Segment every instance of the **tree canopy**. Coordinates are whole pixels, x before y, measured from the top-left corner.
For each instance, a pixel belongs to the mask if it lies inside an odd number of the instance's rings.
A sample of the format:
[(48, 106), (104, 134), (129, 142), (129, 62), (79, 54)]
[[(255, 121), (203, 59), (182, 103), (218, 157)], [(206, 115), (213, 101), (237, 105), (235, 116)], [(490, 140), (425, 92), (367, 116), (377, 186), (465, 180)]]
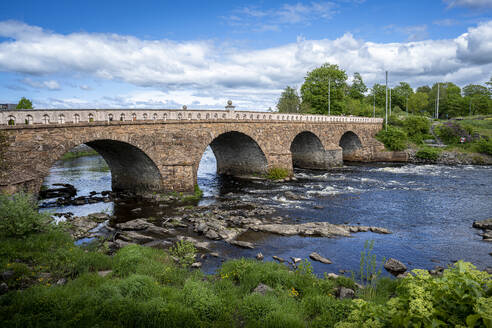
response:
[(289, 86), (287, 86), (282, 93), (280, 97), (276, 106), (279, 112), (284, 113), (298, 113), (300, 110), (300, 98), (296, 90)]
[(24, 97), (22, 97), (18, 103), (16, 107), (16, 109), (33, 109), (32, 103), (31, 100), (28, 99)]

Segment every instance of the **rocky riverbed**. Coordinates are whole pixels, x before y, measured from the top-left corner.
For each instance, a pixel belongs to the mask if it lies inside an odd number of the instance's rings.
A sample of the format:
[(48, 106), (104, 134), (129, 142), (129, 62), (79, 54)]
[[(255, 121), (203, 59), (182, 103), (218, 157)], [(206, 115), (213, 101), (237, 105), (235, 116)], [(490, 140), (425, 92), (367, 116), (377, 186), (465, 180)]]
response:
[(307, 222), (299, 223), (289, 217), (277, 216), (271, 216), (276, 210), (273, 206), (258, 205), (236, 201), (230, 201), (219, 205), (213, 205), (193, 207), (179, 207), (175, 215), (170, 216), (139, 218), (123, 222), (116, 222), (113, 216), (103, 213), (99, 213), (81, 217), (74, 217), (69, 213), (59, 214), (67, 220), (70, 232), (74, 238), (79, 240), (89, 238), (102, 237), (106, 240), (105, 244), (111, 252), (129, 244), (140, 244), (152, 247), (162, 247), (166, 248), (178, 240), (187, 240), (191, 242), (203, 253), (210, 253), (210, 243), (220, 241), (238, 247), (254, 249), (256, 244), (243, 238), (244, 234), (249, 231), (267, 233), (275, 235), (335, 238), (336, 237), (351, 237), (353, 233), (364, 232), (371, 232), (379, 234), (391, 234), (388, 229), (381, 227), (358, 225), (334, 224), (327, 222)]

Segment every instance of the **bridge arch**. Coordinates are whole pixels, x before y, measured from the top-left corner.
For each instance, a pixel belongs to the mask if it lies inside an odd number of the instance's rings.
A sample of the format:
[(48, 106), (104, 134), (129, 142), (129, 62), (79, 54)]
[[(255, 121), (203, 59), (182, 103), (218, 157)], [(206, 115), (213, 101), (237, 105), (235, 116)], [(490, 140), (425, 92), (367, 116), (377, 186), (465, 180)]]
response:
[(362, 142), (358, 135), (352, 131), (346, 131), (341, 137), (338, 145), (342, 148), (342, 152), (343, 160), (355, 160), (357, 151), (361, 149), (363, 146)]
[(201, 150), (198, 157), (195, 161), (195, 182), (200, 161), (207, 147), (210, 146), (217, 162), (217, 173), (232, 176), (243, 177), (267, 173), (268, 164), (268, 160), (262, 148), (254, 138), (243, 132), (232, 130), (234, 131), (225, 131), (213, 137), (211, 141), (202, 145)]
[(290, 150), (292, 157), (292, 163), (294, 167), (312, 169), (322, 169), (326, 168), (326, 152), (321, 141), (317, 135), (309, 131), (302, 131), (295, 136), (290, 145)]
[[(162, 177), (158, 167), (155, 163), (147, 154), (147, 153), (138, 147), (128, 142), (111, 139), (98, 139), (82, 142), (76, 145), (85, 144), (93, 149), (102, 156), (108, 165), (111, 173), (112, 190), (117, 192), (126, 191), (141, 193), (151, 191), (160, 191), (162, 188)], [(55, 161), (59, 160), (66, 152), (74, 147), (71, 147), (58, 147), (51, 158), (53, 159), (47, 166), (49, 170), (53, 166)], [(44, 180), (48, 174), (46, 174), (41, 178)]]

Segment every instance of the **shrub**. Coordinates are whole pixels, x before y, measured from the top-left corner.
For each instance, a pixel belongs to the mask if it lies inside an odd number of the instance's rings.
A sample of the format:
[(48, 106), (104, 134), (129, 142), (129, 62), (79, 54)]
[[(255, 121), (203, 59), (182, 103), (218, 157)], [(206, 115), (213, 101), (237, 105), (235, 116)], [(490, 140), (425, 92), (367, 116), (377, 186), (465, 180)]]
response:
[(274, 168), (269, 169), (267, 174), (267, 178), (271, 180), (278, 180), (283, 179), (289, 176), (289, 172), (287, 169), (283, 168), (274, 167)]
[(220, 298), (213, 292), (211, 288), (208, 288), (208, 284), (201, 282), (194, 281), (188, 280), (185, 284), (183, 288), (183, 292), (184, 302), (187, 306), (191, 307), (198, 315), (198, 317), (203, 318), (210, 321), (218, 319), (223, 313), (222, 308), (222, 304)]
[(416, 156), (417, 158), (425, 160), (430, 160), (434, 161), (438, 159), (439, 158), (440, 150), (436, 148), (426, 147), (422, 147), (417, 151)]
[(421, 144), (426, 136), (429, 132), (431, 124), (428, 118), (420, 116), (412, 116), (407, 117), (402, 123), (403, 127), (409, 138), (409, 139), (418, 144)]
[(485, 154), (492, 155), (492, 140), (488, 140), (484, 138), (482, 138), (475, 144), (475, 148), (477, 152)]
[(180, 264), (185, 267), (190, 266), (195, 260), (196, 253), (196, 249), (192, 242), (188, 242), (190, 241), (181, 240), (176, 243), (170, 250), (170, 254), (174, 256), (178, 259)]
[(12, 196), (0, 195), (0, 237), (24, 237), (31, 234), (48, 230), (50, 226), (51, 218), (48, 213), (38, 213), (32, 197), (23, 193), (19, 193)]
[(384, 128), (376, 136), (377, 139), (384, 143), (385, 147), (391, 150), (396, 151), (400, 151), (405, 149), (407, 145), (407, 137), (406, 133), (402, 130), (396, 127), (388, 126), (387, 132)]
[(339, 323), (336, 327), (359, 327), (363, 326), (380, 327), (416, 327), (447, 326), (492, 327), (492, 310), (490, 298), (492, 291), (490, 274), (477, 270), (472, 264), (459, 261), (451, 268), (444, 271), (442, 277), (433, 277), (425, 270), (413, 270), (413, 274), (401, 280), (400, 284), (397, 288), (396, 297), (391, 298), (384, 304), (379, 304), (358, 299), (354, 300), (354, 308), (345, 322)]

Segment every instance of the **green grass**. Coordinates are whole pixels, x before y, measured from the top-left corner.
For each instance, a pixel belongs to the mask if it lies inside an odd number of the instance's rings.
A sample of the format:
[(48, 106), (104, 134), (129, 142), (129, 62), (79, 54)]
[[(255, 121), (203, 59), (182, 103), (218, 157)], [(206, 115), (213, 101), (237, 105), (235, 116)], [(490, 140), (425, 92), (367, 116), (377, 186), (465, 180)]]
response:
[[(460, 262), (445, 271), (442, 278), (432, 277), (424, 271), (416, 271), (415, 275), (401, 280), (382, 278), (373, 281), (363, 289), (358, 289), (353, 279), (342, 277), (336, 279), (316, 277), (312, 272), (310, 262), (306, 260), (294, 272), (283, 264), (245, 259), (225, 261), (215, 275), (208, 275), (175, 262), (167, 251), (136, 245), (125, 246), (113, 256), (106, 255), (96, 247), (83, 248), (75, 246), (70, 236), (58, 227), (41, 232), (33, 231), (25, 236), (0, 236), (0, 270), (14, 272), (6, 282), (11, 290), (0, 297), (0, 327), (287, 327), (349, 327), (460, 326), (491, 327), (492, 319), (491, 276), (474, 268), (471, 264)], [(334, 296), (341, 285), (356, 290), (356, 300), (339, 300)], [(263, 295), (252, 292), (261, 283), (270, 286), (272, 290)], [(187, 256), (191, 250), (182, 248), (175, 256)], [(96, 273), (100, 270), (113, 270), (104, 278)], [(55, 285), (59, 278), (68, 278), (66, 285)], [(370, 252), (365, 263), (372, 266)]]
[(86, 151), (73, 151), (75, 152), (70, 151), (64, 154), (61, 158), (61, 160), (69, 160), (82, 157), (99, 155), (99, 153), (97, 151), (93, 150), (88, 150)]
[(283, 168), (274, 167), (269, 169), (266, 175), (266, 178), (272, 180), (278, 180), (286, 178), (290, 175), (289, 171), (287, 169)]

